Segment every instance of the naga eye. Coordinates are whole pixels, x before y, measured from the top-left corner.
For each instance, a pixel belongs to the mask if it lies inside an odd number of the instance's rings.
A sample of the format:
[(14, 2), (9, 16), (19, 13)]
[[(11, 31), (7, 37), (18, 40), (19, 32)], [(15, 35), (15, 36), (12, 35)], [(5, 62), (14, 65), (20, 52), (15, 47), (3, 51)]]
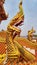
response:
[(3, 60), (3, 57), (2, 58)]

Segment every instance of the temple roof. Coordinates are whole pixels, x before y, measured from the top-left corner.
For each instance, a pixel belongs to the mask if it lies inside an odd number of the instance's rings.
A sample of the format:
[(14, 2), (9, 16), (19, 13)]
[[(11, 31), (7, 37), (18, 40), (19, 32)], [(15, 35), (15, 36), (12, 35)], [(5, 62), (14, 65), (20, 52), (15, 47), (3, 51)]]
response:
[(7, 36), (6, 31), (1, 31), (0, 34), (0, 42), (2, 42), (6, 43), (6, 34)]

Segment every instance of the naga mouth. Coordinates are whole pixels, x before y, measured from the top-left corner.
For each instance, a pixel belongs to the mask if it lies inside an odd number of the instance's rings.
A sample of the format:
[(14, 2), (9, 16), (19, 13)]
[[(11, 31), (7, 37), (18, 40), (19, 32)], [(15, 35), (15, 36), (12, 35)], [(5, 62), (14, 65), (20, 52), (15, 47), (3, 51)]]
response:
[(25, 24), (22, 22), (18, 25), (21, 26)]
[(17, 26), (22, 26), (23, 25), (23, 21), (21, 21), (16, 24), (14, 25)]
[(20, 20), (15, 24), (15, 26), (19, 26), (23, 25), (24, 20), (24, 16), (21, 16)]

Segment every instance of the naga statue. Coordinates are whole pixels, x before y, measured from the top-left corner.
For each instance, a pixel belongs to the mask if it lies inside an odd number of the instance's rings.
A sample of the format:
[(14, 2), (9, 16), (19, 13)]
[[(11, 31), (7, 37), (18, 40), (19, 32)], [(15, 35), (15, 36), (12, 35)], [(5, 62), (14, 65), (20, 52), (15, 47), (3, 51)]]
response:
[(12, 65), (12, 60), (15, 59), (19, 58), (20, 57), (20, 53), (17, 46), (15, 45), (14, 40), (14, 39), (17, 35), (20, 36), (20, 34), (21, 30), (18, 28), (16, 27), (19, 25), (24, 21), (24, 16), (22, 6), (22, 0), (19, 5), (19, 10), (20, 10), (16, 15), (10, 22), (7, 27), (7, 40), (6, 38), (7, 46), (7, 62), (9, 60), (11, 63)]
[(33, 35), (34, 32), (35, 34), (35, 31), (32, 26), (32, 29), (28, 31), (28, 38), (31, 42), (32, 41)]
[[(28, 60), (34, 60), (35, 59), (35, 56), (34, 56), (31, 54), (32, 59), (30, 58), (27, 59), (28, 56), (26, 54), (28, 53), (30, 54), (28, 51), (25, 51), (25, 49), (16, 40), (14, 40), (15, 39), (15, 37), (20, 37), (20, 32), (22, 31), (19, 28), (17, 28), (18, 26), (24, 22), (24, 13), (23, 13), (22, 1), (20, 2), (20, 4), (19, 4), (19, 12), (16, 14), (16, 16), (10, 21), (10, 23), (8, 24), (8, 26), (7, 26), (7, 38), (6, 38), (6, 42), (7, 42), (7, 61), (10, 61), (11, 64), (13, 63), (13, 60), (14, 60), (20, 57), (20, 54), (27, 62)], [(26, 53), (26, 52), (28, 52)], [(25, 55), (26, 55), (26, 56)]]
[[(4, 59), (7, 56), (7, 59), (6, 62), (10, 61), (10, 64), (12, 65), (13, 63), (13, 61), (17, 59), (20, 58), (20, 55), (25, 61), (28, 62), (28, 61), (33, 61), (36, 60), (36, 58), (35, 55), (32, 54), (32, 53), (30, 53), (28, 50), (25, 49), (23, 46), (23, 44), (22, 43), (24, 43), (24, 46), (25, 46), (32, 49), (37, 49), (37, 44), (30, 42), (29, 40), (21, 37), (20, 37), (21, 30), (17, 27), (23, 24), (22, 23), (24, 22), (24, 13), (23, 13), (22, 0), (21, 0), (21, 2), (19, 3), (19, 12), (16, 14), (16, 16), (12, 18), (12, 20), (10, 20), (10, 23), (8, 24), (8, 26), (7, 26), (7, 30), (6, 30), (7, 36), (6, 36), (7, 51), (6, 51), (6, 54), (5, 54), (1, 57), (1, 62), (0, 63), (3, 62), (5, 59)], [(29, 57), (29, 56), (31, 56)], [(6, 65), (6, 63), (5, 64)], [(2, 57), (3, 57), (3, 58)], [(2, 59), (3, 59), (3, 60)]]
[(1, 24), (2, 20), (5, 20), (9, 17), (8, 16), (5, 11), (4, 8), (3, 3), (4, 5), (5, 0), (0, 0), (0, 22)]

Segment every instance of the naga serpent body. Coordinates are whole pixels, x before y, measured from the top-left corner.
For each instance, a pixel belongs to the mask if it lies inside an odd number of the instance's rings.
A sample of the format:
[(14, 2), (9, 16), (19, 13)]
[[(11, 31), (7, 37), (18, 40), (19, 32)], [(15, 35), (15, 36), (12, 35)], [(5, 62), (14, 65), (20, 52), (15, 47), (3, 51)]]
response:
[[(22, 0), (19, 5), (19, 10), (20, 10), (16, 15), (10, 22), (7, 27), (7, 32), (6, 30), (7, 36), (6, 37), (7, 49), (7, 61), (10, 61), (11, 65), (12, 65), (12, 61), (15, 59), (19, 58), (21, 54), (21, 56), (25, 59), (23, 60), (29, 61), (37, 59), (36, 58), (36, 57), (24, 48), (23, 49), (23, 45), (22, 47), (19, 43), (22, 43), (17, 41), (20, 40), (25, 43), (26, 42), (28, 43), (24, 45), (26, 46), (33, 49), (37, 49), (37, 45), (36, 45), (29, 41), (24, 38), (21, 38), (20, 35), (21, 30), (18, 28), (17, 28), (20, 24), (21, 26), (21, 24), (24, 20), (24, 15), (22, 5)], [(17, 38), (16, 39), (16, 37), (17, 37)], [(30, 56), (30, 57), (29, 58), (29, 56)]]
[(6, 38), (7, 46), (7, 62), (9, 59), (12, 64), (12, 60), (16, 58), (20, 57), (20, 53), (17, 47), (14, 43), (13, 39), (14, 39), (16, 35), (20, 36), (20, 34), (21, 30), (18, 28), (16, 27), (19, 25), (24, 21), (24, 16), (22, 6), (22, 0), (19, 5), (19, 8), (20, 10), (16, 15), (10, 22), (7, 28), (7, 40)]

